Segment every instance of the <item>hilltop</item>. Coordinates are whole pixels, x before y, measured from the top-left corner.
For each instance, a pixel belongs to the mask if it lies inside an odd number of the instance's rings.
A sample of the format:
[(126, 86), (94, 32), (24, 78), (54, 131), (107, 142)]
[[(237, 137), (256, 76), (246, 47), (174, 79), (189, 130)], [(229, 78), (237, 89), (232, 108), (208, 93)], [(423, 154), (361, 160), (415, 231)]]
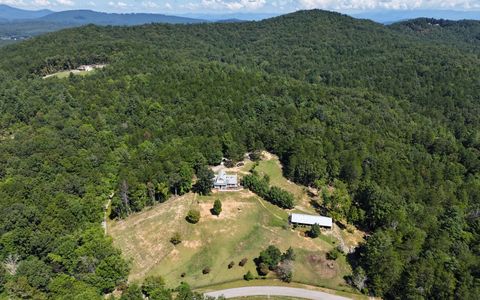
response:
[(0, 19), (9, 20), (7, 21), (17, 20), (34, 19), (38, 18), (43, 17), (52, 13), (53, 13), (53, 11), (45, 9), (41, 10), (26, 10), (12, 7), (4, 4), (0, 4)]
[[(144, 251), (149, 259), (162, 261), (163, 250), (171, 248), (157, 232), (147, 232), (145, 228), (183, 229), (189, 241), (203, 241), (215, 219), (205, 217), (206, 223), (178, 225), (174, 210), (212, 204), (213, 196), (199, 196), (195, 187), (196, 179), (205, 177), (207, 166), (218, 165), (224, 158), (235, 163), (242, 160), (245, 154), (267, 150), (278, 157), (282, 170), (268, 162), (256, 171), (261, 175), (271, 174), (269, 182), (291, 190), (303, 208), (311, 209), (301, 187), (317, 191), (320, 200), (312, 213), (328, 215), (348, 230), (367, 232), (367, 238), (351, 253), (340, 258), (343, 266), (337, 274), (346, 275), (346, 282), (336, 278), (334, 287), (386, 298), (446, 298), (475, 299), (478, 294), (479, 247), (480, 159), (480, 67), (478, 47), (454, 41), (466, 38), (462, 30), (451, 30), (434, 40), (411, 31), (314, 9), (256, 22), (191, 24), (187, 25), (153, 24), (128, 27), (90, 25), (51, 33), (0, 49), (0, 258), (19, 269), (15, 274), (0, 265), (1, 293), (15, 296), (34, 294), (40, 297), (96, 299), (118, 288), (133, 292), (140, 290), (129, 278), (143, 278), (142, 261), (134, 256)], [(201, 278), (203, 285), (213, 281), (224, 264), (210, 257), (218, 254), (222, 261), (239, 259), (243, 253), (253, 259), (253, 253), (225, 251), (213, 241), (205, 245), (205, 258), (212, 260), (210, 274), (203, 276), (191, 256), (202, 247), (186, 242), (177, 260), (183, 262), (189, 281)], [(305, 241), (272, 223), (273, 218), (259, 206), (258, 198), (250, 193), (241, 201), (224, 195), (225, 206), (241, 202), (246, 208), (240, 217), (261, 227), (262, 247), (273, 242), (271, 231), (284, 236), (282, 240)], [(88, 75), (42, 79), (44, 75), (96, 64), (107, 66)], [(161, 263), (146, 272), (163, 275), (172, 287), (182, 266), (171, 265), (163, 272)], [(109, 239), (99, 224), (109, 215), (118, 226)], [(305, 270), (299, 258), (299, 270), (309, 282), (320, 281), (314, 270)], [(322, 258), (328, 247), (320, 240), (307, 240)], [(235, 225), (244, 232), (227, 243), (241, 242), (252, 227)], [(132, 244), (128, 233), (136, 232), (145, 239)], [(275, 213), (284, 220), (289, 210), (274, 206)], [(239, 269), (228, 274), (238, 279)], [(133, 257), (137, 264), (129, 265), (126, 260)], [(153, 215), (152, 224), (142, 218)], [(252, 234), (254, 248), (260, 246)]]

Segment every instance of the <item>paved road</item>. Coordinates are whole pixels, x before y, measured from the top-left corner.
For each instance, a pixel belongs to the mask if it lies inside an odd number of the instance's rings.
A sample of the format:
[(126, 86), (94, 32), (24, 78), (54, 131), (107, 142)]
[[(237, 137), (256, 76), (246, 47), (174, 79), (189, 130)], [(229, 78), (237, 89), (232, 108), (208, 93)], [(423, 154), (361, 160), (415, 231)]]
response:
[(245, 287), (228, 289), (206, 293), (207, 296), (218, 297), (223, 295), (227, 298), (241, 297), (250, 296), (283, 296), (301, 298), (316, 300), (346, 300), (351, 298), (343, 297), (326, 293), (324, 292), (312, 290), (297, 288), (274, 286), (252, 286), (250, 287)]

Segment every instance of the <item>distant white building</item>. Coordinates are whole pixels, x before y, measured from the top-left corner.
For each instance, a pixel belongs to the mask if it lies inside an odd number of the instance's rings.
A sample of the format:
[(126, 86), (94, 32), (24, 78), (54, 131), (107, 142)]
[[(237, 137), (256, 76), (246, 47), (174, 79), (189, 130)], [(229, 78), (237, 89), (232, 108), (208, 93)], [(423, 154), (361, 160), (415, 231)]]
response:
[(312, 225), (317, 224), (322, 227), (332, 228), (333, 222), (332, 218), (328, 217), (312, 215), (293, 213), (290, 216), (290, 223), (294, 224), (305, 225)]
[(215, 175), (213, 183), (213, 187), (220, 190), (225, 190), (238, 189), (239, 185), (237, 175), (228, 175), (222, 170), (216, 175)]
[(82, 66), (78, 67), (78, 70), (81, 71), (91, 71), (95, 68), (91, 65), (80, 65)]

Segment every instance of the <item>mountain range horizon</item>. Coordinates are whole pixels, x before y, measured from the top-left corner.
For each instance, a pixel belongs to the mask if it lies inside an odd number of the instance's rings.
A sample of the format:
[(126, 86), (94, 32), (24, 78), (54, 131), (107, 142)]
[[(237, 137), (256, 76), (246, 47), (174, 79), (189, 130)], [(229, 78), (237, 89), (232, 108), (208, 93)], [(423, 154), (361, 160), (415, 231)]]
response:
[[(61, 14), (90, 13), (96, 13), (114, 16), (136, 15), (151, 16), (164, 16), (186, 18), (186, 20), (179, 20), (182, 22), (189, 23), (188, 21), (195, 23), (199, 21), (209, 21), (207, 22), (237, 19), (241, 21), (256, 21), (294, 12), (292, 11), (287, 13), (261, 12), (257, 13), (253, 12), (223, 12), (213, 11), (208, 13), (204, 12), (177, 13), (143, 12), (124, 12), (122, 13), (88, 9), (57, 10), (45, 9), (24, 9), (5, 4), (0, 4), (0, 22), (38, 19), (42, 19), (48, 16)], [(476, 20), (480, 20), (480, 11), (449, 10), (435, 9), (410, 9), (408, 10), (365, 10), (352, 13), (335, 11), (355, 18), (368, 19), (380, 23), (388, 24), (400, 21), (418, 18), (429, 18), (453, 20), (461, 20), (465, 19)], [(50, 21), (50, 17), (45, 21)]]

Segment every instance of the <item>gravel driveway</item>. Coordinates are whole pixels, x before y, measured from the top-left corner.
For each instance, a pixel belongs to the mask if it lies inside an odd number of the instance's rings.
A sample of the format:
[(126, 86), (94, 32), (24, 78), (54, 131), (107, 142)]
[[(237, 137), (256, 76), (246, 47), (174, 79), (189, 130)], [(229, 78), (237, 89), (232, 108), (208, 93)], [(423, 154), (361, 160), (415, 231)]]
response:
[(319, 291), (297, 288), (274, 286), (253, 286), (251, 287), (245, 287), (228, 289), (217, 291), (205, 293), (205, 295), (214, 297), (225, 296), (226, 298), (230, 298), (250, 296), (283, 296), (300, 298), (316, 300), (344, 300), (351, 299), (345, 297), (334, 295)]

